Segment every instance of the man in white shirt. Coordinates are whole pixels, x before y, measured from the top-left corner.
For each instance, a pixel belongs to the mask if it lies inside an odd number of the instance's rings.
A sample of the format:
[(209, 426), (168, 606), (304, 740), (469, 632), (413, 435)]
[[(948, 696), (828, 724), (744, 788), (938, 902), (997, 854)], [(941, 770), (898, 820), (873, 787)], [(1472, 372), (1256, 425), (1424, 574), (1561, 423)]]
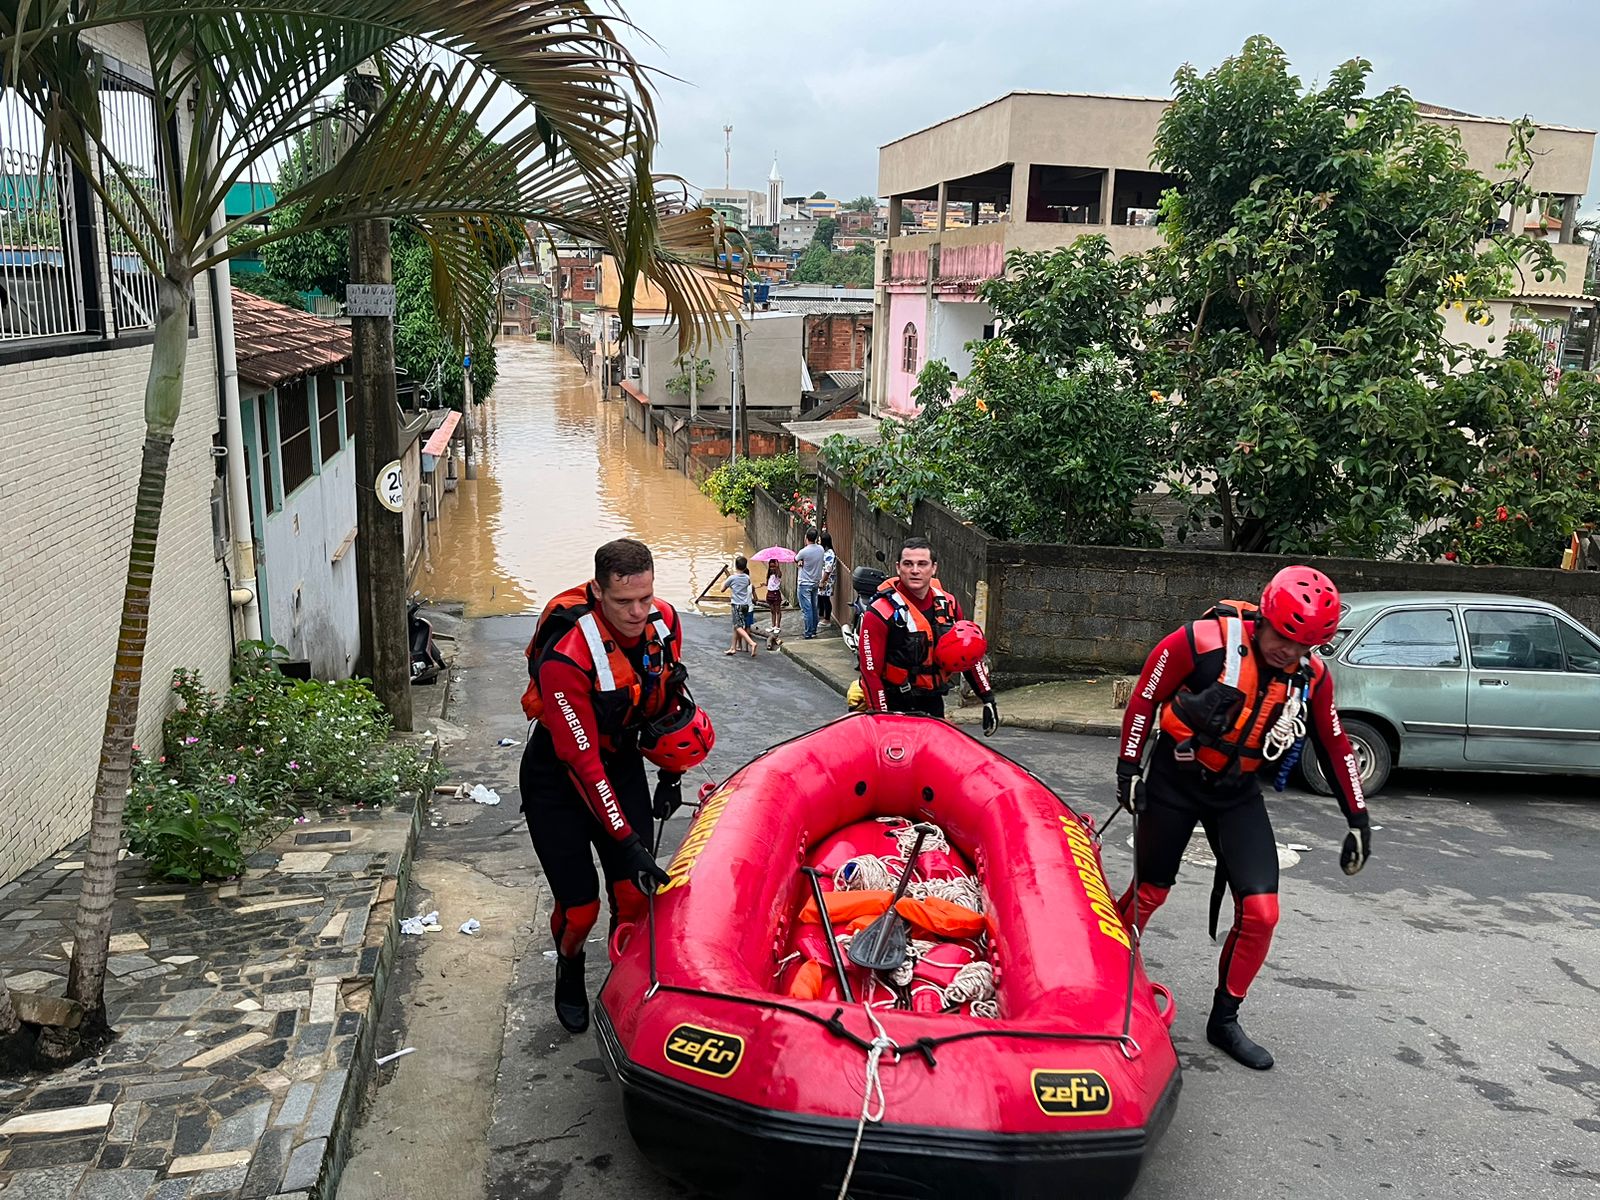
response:
[(805, 544), (796, 556), (799, 567), (797, 592), (804, 623), (803, 637), (807, 639), (815, 638), (818, 623), (817, 596), (824, 570), (825, 551), (818, 541), (819, 536), (816, 529), (808, 528), (805, 532)]

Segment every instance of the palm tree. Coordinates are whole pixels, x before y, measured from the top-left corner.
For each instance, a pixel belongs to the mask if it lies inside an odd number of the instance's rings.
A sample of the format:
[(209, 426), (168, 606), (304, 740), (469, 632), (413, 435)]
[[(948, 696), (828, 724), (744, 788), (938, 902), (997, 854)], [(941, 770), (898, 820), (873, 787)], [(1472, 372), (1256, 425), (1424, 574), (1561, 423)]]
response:
[[(646, 73), (618, 37), (628, 23), (579, 0), (33, 0), (0, 8), (0, 82), (36, 112), (46, 133), (45, 157), (68, 159), (96, 195), (117, 252), (135, 254), (153, 281), (156, 323), (145, 395), (145, 432), (118, 641), (102, 741), (67, 994), (85, 1006), (83, 1030), (90, 1038), (108, 1033), (103, 992), (124, 803), (129, 784), (151, 585), (172, 440), (182, 397), (193, 283), (204, 271), (234, 255), (296, 233), (377, 218), (411, 218), (436, 256), (440, 314), (466, 319), (491, 300), (467, 265), (532, 222), (606, 246), (621, 264), (624, 312), (640, 275), (662, 287), (686, 341), (725, 305), (694, 261), (715, 261), (717, 230), (708, 212), (661, 204), (650, 166), (657, 131)], [(112, 25), (120, 55), (132, 35), (147, 53), (152, 113), (145, 154), (130, 153), (113, 119), (122, 83), (103, 51)], [(310, 130), (325, 151), (262, 213), (224, 223), (217, 218), (230, 185), (281, 160)], [(341, 85), (358, 69), (382, 85), (360, 113), (346, 106)], [(447, 329), (474, 322), (447, 318)]]

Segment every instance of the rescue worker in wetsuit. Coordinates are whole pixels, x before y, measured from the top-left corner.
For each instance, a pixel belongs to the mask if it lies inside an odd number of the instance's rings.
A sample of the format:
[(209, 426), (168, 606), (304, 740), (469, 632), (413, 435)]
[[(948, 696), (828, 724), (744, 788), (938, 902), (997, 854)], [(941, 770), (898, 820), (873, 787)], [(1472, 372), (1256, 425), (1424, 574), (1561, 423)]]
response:
[[(983, 704), (982, 726), (985, 736), (991, 736), (1000, 726), (999, 710), (981, 653), (960, 672), (943, 669), (941, 660), (952, 663), (968, 661), (967, 655), (955, 653), (957, 644), (983, 637), (975, 625), (965, 620), (958, 600), (936, 584), (936, 561), (929, 542), (921, 537), (905, 540), (896, 564), (896, 578), (886, 581), (860, 618), (857, 645), (860, 676), (868, 712), (914, 712), (943, 718), (944, 696), (955, 673), (965, 673)], [(937, 653), (940, 642), (946, 643), (946, 654)]]
[[(554, 597), (544, 608), (528, 650), (529, 681), (522, 706), (532, 725), (519, 772), (523, 811), (535, 851), (553, 894), (551, 928), (557, 954), (555, 1009), (563, 1028), (578, 1034), (588, 1027), (589, 1005), (585, 981), (585, 942), (599, 915), (599, 886), (591, 851), (598, 853), (608, 892), (612, 928), (642, 914), (646, 893), (670, 880), (647, 845), (653, 816), (664, 820), (682, 804), (681, 775), (710, 749), (710, 722), (686, 695), (679, 617), (668, 603), (654, 596), (653, 558), (644, 543), (620, 538), (596, 550), (594, 580)], [(653, 798), (646, 776), (646, 757), (661, 765)], [(671, 752), (660, 734), (667, 727), (679, 731)]]
[(1370, 854), (1370, 824), (1356, 758), (1335, 709), (1333, 680), (1312, 649), (1334, 637), (1342, 609), (1332, 580), (1310, 567), (1291, 566), (1275, 574), (1257, 605), (1227, 600), (1157, 643), (1143, 667), (1124, 715), (1117, 775), (1119, 805), (1138, 814), (1136, 843), (1137, 889), (1131, 886), (1118, 903), (1125, 921), (1142, 929), (1166, 898), (1196, 823), (1203, 827), (1218, 864), (1212, 903), (1212, 936), (1224, 881), (1234, 895), (1234, 920), (1223, 946), (1206, 1039), (1247, 1067), (1264, 1071), (1273, 1065), (1272, 1054), (1247, 1036), (1237, 1021), (1238, 1008), (1266, 957), (1278, 915), (1279, 860), (1258, 776), (1263, 769), (1271, 779), (1306, 736), (1332, 784), (1349, 827), (1339, 860), (1346, 875), (1360, 872)]

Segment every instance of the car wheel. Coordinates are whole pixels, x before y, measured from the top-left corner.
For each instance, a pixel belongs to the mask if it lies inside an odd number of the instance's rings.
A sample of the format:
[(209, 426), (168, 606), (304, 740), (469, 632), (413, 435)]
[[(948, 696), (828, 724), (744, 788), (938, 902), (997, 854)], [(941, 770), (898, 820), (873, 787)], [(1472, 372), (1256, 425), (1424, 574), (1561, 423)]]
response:
[[(1367, 795), (1375, 794), (1384, 786), (1392, 768), (1392, 755), (1388, 742), (1376, 728), (1360, 720), (1346, 720), (1343, 727), (1357, 758), (1363, 791)], [(1300, 761), (1302, 773), (1309, 788), (1320, 795), (1332, 795), (1334, 790), (1312, 748), (1308, 746)]]

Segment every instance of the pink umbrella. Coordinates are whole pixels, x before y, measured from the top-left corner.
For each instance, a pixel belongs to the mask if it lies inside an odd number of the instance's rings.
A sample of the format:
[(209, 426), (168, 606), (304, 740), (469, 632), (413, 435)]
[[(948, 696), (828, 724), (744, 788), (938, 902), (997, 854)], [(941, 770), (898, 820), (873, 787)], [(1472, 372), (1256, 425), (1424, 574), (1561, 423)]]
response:
[(751, 557), (751, 561), (762, 562), (774, 561), (781, 563), (787, 563), (796, 561), (796, 553), (782, 546), (771, 546), (760, 551)]

